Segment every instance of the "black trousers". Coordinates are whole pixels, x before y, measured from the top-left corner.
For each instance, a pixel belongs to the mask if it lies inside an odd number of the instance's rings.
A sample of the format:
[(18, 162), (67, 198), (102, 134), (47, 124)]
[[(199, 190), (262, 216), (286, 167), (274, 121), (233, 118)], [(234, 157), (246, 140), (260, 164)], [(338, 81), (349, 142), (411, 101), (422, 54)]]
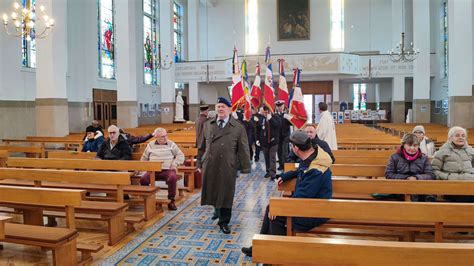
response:
[(280, 168), (283, 168), (286, 161), (288, 157), (289, 149), (289, 137), (287, 136), (279, 139), (278, 148), (277, 155), (278, 153), (278, 160)]
[(278, 216), (273, 220), (270, 220), (268, 216), (269, 210), (269, 205), (267, 205), (262, 225), (260, 232), (260, 234), (277, 235), (286, 235), (287, 233), (286, 223), (287, 221), (286, 217), (282, 217)]
[(229, 223), (231, 219), (232, 209), (230, 208), (215, 208), (215, 214), (217, 214), (218, 218), (218, 224), (220, 225), (225, 224), (229, 224)]

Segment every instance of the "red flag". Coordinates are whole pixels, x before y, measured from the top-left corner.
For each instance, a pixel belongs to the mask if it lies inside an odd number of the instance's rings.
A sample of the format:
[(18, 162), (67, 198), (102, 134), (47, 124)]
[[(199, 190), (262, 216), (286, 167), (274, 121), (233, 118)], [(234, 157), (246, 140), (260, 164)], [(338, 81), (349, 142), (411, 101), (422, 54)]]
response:
[(294, 82), (294, 86), (289, 109), (290, 121), (296, 128), (301, 129), (305, 124), (307, 120), (307, 115), (303, 100), (303, 97), (301, 89), (299, 86), (300, 74), (301, 69), (296, 69), (295, 72)]
[(279, 82), (278, 99), (279, 101), (283, 101), (285, 105), (285, 107), (288, 107), (289, 101), (289, 94), (286, 79), (284, 69), (284, 59), (280, 59), (278, 60), (279, 64)]
[(232, 94), (231, 98), (232, 104), (232, 111), (236, 111), (238, 107), (241, 103), (241, 101), (245, 101), (245, 95), (239, 68), (238, 63), (237, 49), (234, 46), (233, 66), (232, 87)]
[(256, 110), (260, 105), (260, 104), (262, 96), (262, 91), (260, 86), (261, 82), (260, 75), (260, 67), (259, 63), (257, 63), (256, 70), (256, 74), (255, 78), (251, 91), (251, 101), (252, 105)]
[(269, 108), (271, 112), (274, 112), (274, 104), (275, 100), (273, 84), (273, 80), (272, 63), (270, 57), (270, 47), (267, 47), (266, 54), (266, 64), (267, 64), (265, 77), (264, 90), (264, 104)]

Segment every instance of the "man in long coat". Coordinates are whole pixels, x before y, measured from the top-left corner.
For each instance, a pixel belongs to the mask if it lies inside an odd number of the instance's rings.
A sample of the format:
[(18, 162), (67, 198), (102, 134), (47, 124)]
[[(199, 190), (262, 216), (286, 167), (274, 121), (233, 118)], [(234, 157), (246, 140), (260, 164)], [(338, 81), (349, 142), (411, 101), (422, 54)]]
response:
[(242, 173), (250, 173), (250, 160), (247, 136), (244, 127), (235, 119), (230, 114), (231, 103), (223, 97), (219, 97), (216, 105), (217, 117), (206, 122), (203, 131), (203, 138), (198, 149), (197, 166), (203, 175), (203, 181), (201, 205), (212, 205), (215, 209), (213, 219), (219, 219), (218, 224), (223, 233), (230, 234), (230, 229), (228, 225), (230, 221), (236, 181), (236, 176), (239, 165), (237, 165), (237, 156), (239, 159)]

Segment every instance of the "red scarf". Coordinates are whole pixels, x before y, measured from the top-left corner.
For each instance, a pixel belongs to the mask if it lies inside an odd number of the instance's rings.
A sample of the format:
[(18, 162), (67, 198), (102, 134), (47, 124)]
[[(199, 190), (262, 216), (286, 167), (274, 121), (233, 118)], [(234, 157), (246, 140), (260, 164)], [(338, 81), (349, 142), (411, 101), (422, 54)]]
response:
[(401, 151), (402, 149), (402, 154), (406, 160), (411, 161), (413, 161), (419, 158), (421, 154), (421, 152), (419, 148), (416, 153), (412, 155), (408, 154), (405, 149), (402, 148)]

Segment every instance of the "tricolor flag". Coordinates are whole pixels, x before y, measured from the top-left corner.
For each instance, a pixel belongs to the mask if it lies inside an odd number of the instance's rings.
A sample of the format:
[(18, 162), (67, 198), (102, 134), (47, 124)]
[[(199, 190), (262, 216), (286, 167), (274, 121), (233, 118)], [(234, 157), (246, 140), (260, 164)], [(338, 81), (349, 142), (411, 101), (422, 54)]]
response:
[(237, 50), (234, 46), (234, 53), (232, 62), (233, 66), (232, 87), (232, 94), (231, 98), (232, 104), (232, 111), (236, 111), (241, 101), (245, 101), (245, 95), (241, 76), (239, 66), (237, 52)]
[(244, 101), (242, 101), (240, 105), (244, 112), (244, 121), (249, 121), (251, 117), (251, 105), (250, 92), (248, 80), (247, 63), (245, 59), (244, 59), (242, 63), (241, 70), (242, 76), (242, 80), (244, 91), (245, 96)]
[(288, 107), (289, 101), (289, 94), (286, 79), (284, 69), (284, 64), (285, 60), (284, 59), (280, 59), (278, 60), (279, 64), (279, 80), (278, 99), (279, 101), (283, 101), (285, 105), (285, 107)]
[(291, 100), (289, 107), (290, 122), (297, 128), (300, 129), (304, 126), (307, 120), (307, 115), (306, 110), (304, 105), (302, 92), (300, 86), (300, 75), (301, 69), (296, 68), (294, 71), (293, 90)]
[(272, 64), (270, 56), (270, 49), (269, 45), (266, 49), (266, 53), (265, 62), (267, 64), (265, 77), (264, 90), (264, 104), (269, 108), (271, 112), (274, 112), (274, 104), (275, 100), (273, 84), (273, 79)]
[(251, 102), (254, 108), (257, 109), (260, 105), (261, 100), (262, 96), (262, 93), (260, 85), (261, 84), (260, 73), (260, 65), (257, 61), (256, 69), (256, 73), (253, 85), (251, 91)]

